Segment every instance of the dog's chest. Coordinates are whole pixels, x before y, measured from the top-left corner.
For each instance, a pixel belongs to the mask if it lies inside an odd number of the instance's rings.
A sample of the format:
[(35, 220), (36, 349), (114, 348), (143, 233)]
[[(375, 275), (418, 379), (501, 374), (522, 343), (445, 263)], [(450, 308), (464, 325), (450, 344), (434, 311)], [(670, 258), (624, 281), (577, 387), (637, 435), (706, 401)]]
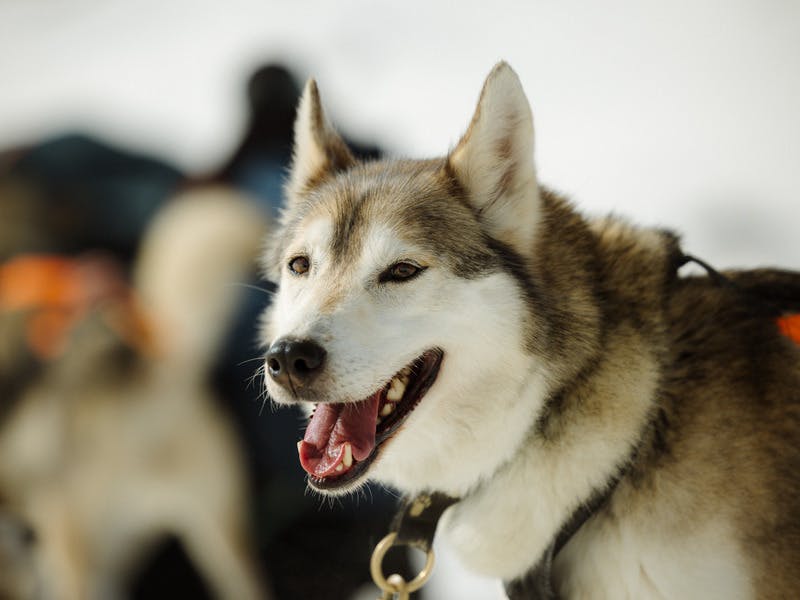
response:
[(553, 564), (553, 580), (560, 597), (566, 599), (629, 600), (744, 600), (754, 597), (745, 562), (730, 536), (719, 523), (708, 523), (686, 535), (675, 535), (668, 525), (636, 524), (624, 520), (611, 523), (609, 519), (593, 519), (584, 526), (561, 551)]

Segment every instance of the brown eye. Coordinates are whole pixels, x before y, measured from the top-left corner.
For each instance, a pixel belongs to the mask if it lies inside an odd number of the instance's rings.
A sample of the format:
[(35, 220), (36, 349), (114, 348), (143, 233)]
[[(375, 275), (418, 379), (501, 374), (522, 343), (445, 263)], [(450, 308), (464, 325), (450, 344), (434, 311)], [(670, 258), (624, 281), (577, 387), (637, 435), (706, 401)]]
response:
[(309, 259), (305, 256), (299, 256), (294, 258), (290, 261), (288, 266), (290, 270), (293, 274), (300, 275), (305, 274), (309, 270), (310, 264)]
[(379, 280), (381, 282), (387, 282), (389, 281), (400, 282), (409, 280), (420, 274), (424, 269), (424, 268), (409, 262), (402, 261), (391, 266), (380, 275)]

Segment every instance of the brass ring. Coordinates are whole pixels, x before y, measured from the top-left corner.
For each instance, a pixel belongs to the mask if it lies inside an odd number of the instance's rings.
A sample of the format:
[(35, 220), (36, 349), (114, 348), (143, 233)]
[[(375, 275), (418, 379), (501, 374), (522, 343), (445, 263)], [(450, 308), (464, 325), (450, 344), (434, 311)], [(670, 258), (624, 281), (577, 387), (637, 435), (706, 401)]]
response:
[(383, 591), (395, 593), (402, 591), (410, 593), (419, 590), (427, 581), (431, 576), (434, 564), (434, 553), (432, 548), (427, 551), (426, 556), (426, 562), (423, 568), (415, 578), (405, 584), (404, 590), (398, 590), (397, 585), (389, 582), (384, 576), (382, 569), (382, 562), (386, 553), (392, 546), (397, 536), (396, 532), (391, 532), (382, 539), (376, 546), (371, 557), (370, 566), (371, 575), (376, 585)]

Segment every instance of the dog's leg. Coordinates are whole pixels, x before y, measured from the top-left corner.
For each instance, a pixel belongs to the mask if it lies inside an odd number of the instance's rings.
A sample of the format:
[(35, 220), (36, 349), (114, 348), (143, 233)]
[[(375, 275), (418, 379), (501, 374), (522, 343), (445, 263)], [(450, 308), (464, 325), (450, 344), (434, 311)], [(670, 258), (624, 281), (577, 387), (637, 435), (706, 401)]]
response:
[(33, 521), (37, 535), (37, 560), (41, 568), (42, 598), (49, 600), (84, 600), (88, 597), (87, 560), (85, 544), (62, 496), (54, 491), (48, 490), (43, 492), (39, 501), (32, 503)]

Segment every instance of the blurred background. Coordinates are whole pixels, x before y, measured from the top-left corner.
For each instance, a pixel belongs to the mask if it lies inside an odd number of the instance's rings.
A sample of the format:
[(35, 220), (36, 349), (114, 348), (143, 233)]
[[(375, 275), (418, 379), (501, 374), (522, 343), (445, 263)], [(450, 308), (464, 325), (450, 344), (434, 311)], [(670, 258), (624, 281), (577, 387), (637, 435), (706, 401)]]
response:
[[(178, 591), (197, 597), (368, 598), (366, 560), (394, 508), (393, 494), (378, 489), (332, 506), (306, 494), (295, 450), (301, 424), (296, 414), (263, 407), (258, 374), (257, 316), (269, 300), (270, 283), (261, 280), (252, 262), (281, 198), (297, 92), (309, 75), (316, 78), (329, 117), (362, 157), (443, 155), (468, 125), (484, 76), (502, 58), (517, 70), (533, 107), (540, 181), (571, 196), (587, 214), (620, 213), (638, 222), (681, 231), (686, 250), (718, 267), (800, 266), (798, 175), (800, 160), (800, 4), (786, 0), (637, 1), (433, 2), (232, 0), (222, 4), (180, 0), (0, 0), (0, 421), (0, 597), (124, 597), (169, 597)], [(498, 592), (495, 584), (468, 576), (444, 549), (426, 598), (487, 598)], [(153, 322), (143, 337), (132, 297), (145, 296)], [(222, 253), (233, 230), (239, 232), (236, 247)], [(211, 318), (221, 326), (198, 338)], [(226, 554), (203, 553), (210, 546), (230, 549)], [(231, 579), (249, 581), (240, 588), (227, 586)], [(152, 256), (175, 256), (166, 265)]]

